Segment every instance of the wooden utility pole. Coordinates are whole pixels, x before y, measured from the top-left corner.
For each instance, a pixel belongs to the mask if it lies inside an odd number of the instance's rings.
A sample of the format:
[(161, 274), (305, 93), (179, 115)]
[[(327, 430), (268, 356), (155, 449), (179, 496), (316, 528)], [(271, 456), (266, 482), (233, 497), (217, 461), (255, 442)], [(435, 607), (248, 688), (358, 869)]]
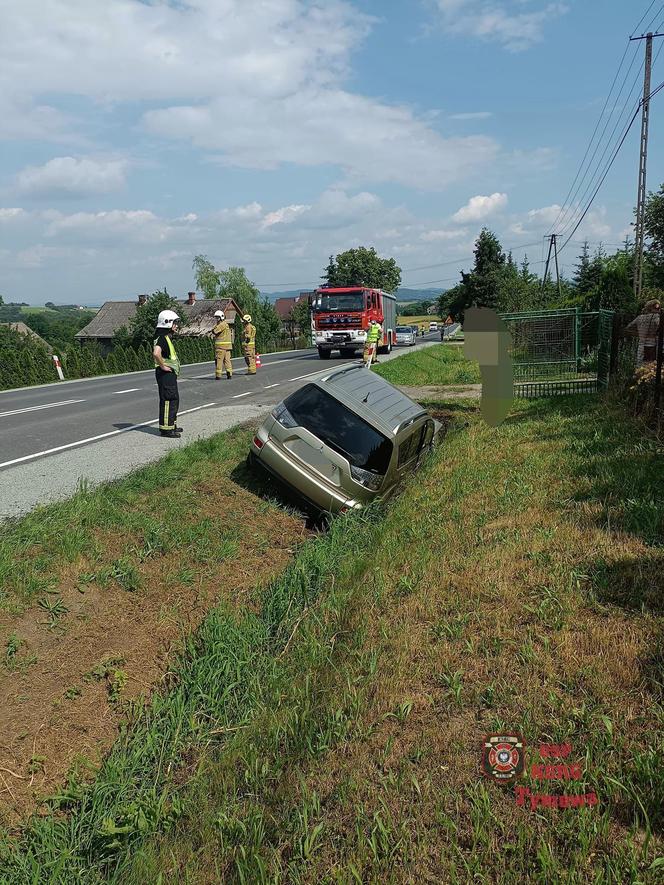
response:
[(654, 38), (664, 36), (664, 34), (650, 32), (646, 35), (630, 38), (631, 41), (645, 39), (644, 91), (643, 89), (640, 152), (635, 233), (634, 295), (640, 302), (643, 278), (643, 265), (645, 226), (645, 212), (648, 144), (652, 62), (652, 47)]
[(542, 282), (542, 289), (543, 291), (548, 274), (552, 250), (555, 258), (556, 278), (557, 286), (559, 298), (562, 297), (560, 273), (559, 272), (558, 253), (557, 242), (558, 234), (552, 234), (547, 237), (549, 240), (549, 247), (544, 274)]

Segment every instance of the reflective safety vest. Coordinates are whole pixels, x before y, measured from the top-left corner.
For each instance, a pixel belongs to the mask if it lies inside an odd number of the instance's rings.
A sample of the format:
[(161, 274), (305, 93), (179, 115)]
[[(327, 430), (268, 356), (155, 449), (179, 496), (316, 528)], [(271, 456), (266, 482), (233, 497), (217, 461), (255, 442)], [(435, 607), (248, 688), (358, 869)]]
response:
[(255, 346), (256, 327), (251, 323), (247, 323), (244, 327), (244, 344), (250, 346)]
[(381, 336), (381, 330), (379, 325), (370, 325), (367, 333), (366, 344), (376, 344), (380, 340)]
[(214, 327), (213, 332), (215, 337), (214, 341), (215, 345), (228, 350), (232, 349), (232, 338), (230, 326), (227, 321), (221, 321)]
[[(180, 372), (180, 362), (169, 334), (164, 336), (169, 349), (169, 353), (167, 358), (162, 352), (163, 363), (172, 369), (175, 375), (178, 376)], [(154, 345), (157, 345), (158, 339), (157, 337), (154, 341)], [(159, 363), (155, 360), (155, 367), (159, 367)]]

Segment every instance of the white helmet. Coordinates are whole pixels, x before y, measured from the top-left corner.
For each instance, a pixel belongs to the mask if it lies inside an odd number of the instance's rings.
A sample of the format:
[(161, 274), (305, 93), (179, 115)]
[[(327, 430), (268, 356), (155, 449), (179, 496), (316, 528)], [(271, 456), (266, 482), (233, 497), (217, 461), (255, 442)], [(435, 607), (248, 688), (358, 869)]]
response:
[(249, 314), (245, 314), (242, 318), (242, 320), (246, 323), (250, 323), (252, 319), (251, 315)]
[(214, 316), (220, 318), (221, 320), (225, 319), (225, 313), (221, 310), (217, 310), (214, 314)]
[(163, 328), (172, 328), (174, 322), (179, 322), (179, 318), (178, 314), (171, 310), (164, 310), (159, 313), (157, 321), (157, 326)]

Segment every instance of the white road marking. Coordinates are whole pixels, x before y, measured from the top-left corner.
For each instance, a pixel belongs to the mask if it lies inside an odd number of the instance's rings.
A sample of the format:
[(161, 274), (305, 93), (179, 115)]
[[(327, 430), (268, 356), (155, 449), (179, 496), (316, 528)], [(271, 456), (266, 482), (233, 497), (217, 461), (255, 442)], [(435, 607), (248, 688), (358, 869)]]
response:
[[(0, 468), (6, 467), (32, 460), (72, 448), (134, 430), (143, 427), (158, 423), (159, 418), (155, 420), (144, 422), (127, 427), (63, 445), (1, 463)], [(217, 405), (216, 403), (210, 403), (179, 412), (178, 417), (183, 414), (191, 413), (199, 410)]]
[(247, 391), (247, 392), (235, 395), (231, 398), (238, 398), (250, 395), (256, 391)]
[(14, 415), (61, 406), (84, 402), (86, 401), (82, 399), (77, 399), (75, 400), (64, 401), (53, 403), (45, 404), (2, 412), (0, 414), (0, 418), (7, 417)]
[(286, 383), (294, 381), (303, 379), (314, 375), (321, 374), (327, 370), (323, 369), (322, 369), (315, 372), (306, 374), (306, 375), (299, 376), (295, 378), (289, 379)]
[(111, 395), (126, 394), (124, 393), (135, 392), (141, 389), (139, 388), (133, 388), (129, 389), (111, 392)]
[(268, 385), (264, 388), (265, 390), (273, 388), (280, 385), (278, 384), (280, 383), (273, 383), (275, 384)]

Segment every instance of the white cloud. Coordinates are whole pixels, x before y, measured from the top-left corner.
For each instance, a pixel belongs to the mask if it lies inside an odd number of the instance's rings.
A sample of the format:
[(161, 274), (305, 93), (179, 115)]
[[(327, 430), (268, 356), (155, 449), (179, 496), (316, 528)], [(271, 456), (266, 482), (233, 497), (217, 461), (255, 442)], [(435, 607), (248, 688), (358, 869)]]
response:
[[(98, 112), (124, 102), (132, 114), (141, 102), (151, 105), (143, 121), (149, 132), (171, 139), (183, 139), (218, 155), (222, 164), (270, 170), (288, 162), (308, 166), (330, 165), (342, 167), (345, 184), (388, 181), (422, 189), (439, 189), (495, 161), (500, 149), (495, 141), (487, 137), (447, 138), (437, 130), (433, 116), (358, 94), (344, 88), (351, 65), (374, 20), (343, 0), (204, 0), (178, 3), (131, 0), (22, 0), (21, 4), (3, 0), (3, 27), (0, 33), (0, 95), (10, 95), (0, 136), (17, 137), (19, 122), (29, 118), (32, 137), (61, 138), (63, 131), (76, 132), (57, 110), (40, 105), (40, 96), (77, 97), (77, 104), (91, 100)], [(99, 172), (81, 183), (71, 169), (63, 191), (85, 186), (98, 192), (122, 185), (118, 168), (110, 181)], [(49, 184), (53, 169), (25, 173), (23, 186), (37, 188), (34, 176)], [(45, 118), (40, 132), (39, 113)]]
[(526, 5), (530, 6), (529, 0), (505, 0), (501, 3), (490, 2), (490, 0), (436, 0), (443, 27), (452, 34), (471, 36), (485, 40), (492, 40), (501, 44), (507, 49), (514, 52), (523, 50), (542, 40), (545, 26), (551, 21), (567, 12), (569, 7), (561, 2), (552, 2), (534, 9), (527, 9)]
[(557, 221), (560, 215), (561, 208), (557, 203), (553, 205), (536, 209), (530, 210), (527, 215), (530, 222), (536, 226), (545, 226), (549, 227)]
[(420, 239), (425, 242), (448, 241), (467, 236), (468, 232), (466, 229), (458, 228), (453, 230), (439, 229), (430, 230), (425, 232), (420, 235)]
[(461, 138), (444, 138), (406, 108), (386, 104), (339, 89), (317, 89), (304, 86), (278, 102), (267, 103), (249, 94), (220, 97), (205, 105), (172, 107), (147, 112), (144, 121), (149, 131), (163, 137), (189, 140), (202, 149), (222, 152), (218, 159), (224, 164), (249, 168), (274, 169), (285, 162), (307, 166), (338, 165), (344, 169), (347, 181), (395, 182), (419, 189), (439, 189), (494, 161), (500, 149), (493, 139), (479, 135)]
[(17, 178), (17, 186), (20, 192), (36, 197), (58, 196), (63, 197), (75, 197), (112, 192), (120, 189), (125, 185), (127, 164), (126, 160), (100, 160), (86, 157), (80, 158), (66, 156), (53, 158), (41, 166), (28, 166), (19, 172)]
[(265, 216), (262, 222), (263, 227), (267, 228), (277, 224), (287, 224), (291, 223), (301, 214), (311, 209), (311, 205), (296, 204), (286, 206), (269, 213)]
[(507, 194), (497, 192), (488, 196), (479, 195), (473, 196), (466, 205), (461, 208), (452, 216), (453, 220), (460, 223), (475, 222), (482, 220), (502, 209), (507, 205), (508, 199)]
[(8, 222), (25, 215), (27, 213), (21, 208), (15, 207), (13, 208), (0, 208), (0, 222)]
[(450, 119), (461, 121), (484, 120), (493, 117), (493, 113), (484, 111), (482, 112), (469, 112), (457, 113), (450, 116)]

